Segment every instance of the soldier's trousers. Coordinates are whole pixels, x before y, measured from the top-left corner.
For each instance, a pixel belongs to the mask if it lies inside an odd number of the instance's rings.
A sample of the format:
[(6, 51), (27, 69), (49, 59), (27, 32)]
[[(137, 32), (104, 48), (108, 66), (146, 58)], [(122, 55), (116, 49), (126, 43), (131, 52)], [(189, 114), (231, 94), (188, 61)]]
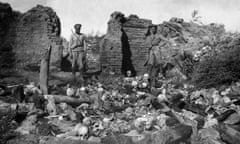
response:
[(163, 64), (162, 63), (155, 66), (150, 64), (149, 64), (147, 68), (147, 71), (150, 77), (150, 86), (153, 87), (155, 86), (155, 81), (158, 74), (159, 73), (160, 73), (164, 76), (165, 76), (163, 68)]
[(81, 76), (83, 72), (84, 62), (84, 52), (78, 51), (73, 51), (72, 54), (73, 57), (72, 62), (72, 71), (75, 76), (75, 73), (78, 69), (80, 73)]

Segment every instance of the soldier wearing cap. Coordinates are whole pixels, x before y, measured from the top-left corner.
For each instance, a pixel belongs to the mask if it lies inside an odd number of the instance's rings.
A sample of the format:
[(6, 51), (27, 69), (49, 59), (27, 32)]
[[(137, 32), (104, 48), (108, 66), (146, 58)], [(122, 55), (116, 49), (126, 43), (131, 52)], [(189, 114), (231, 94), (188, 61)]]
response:
[(85, 56), (86, 48), (85, 35), (80, 32), (81, 30), (82, 25), (80, 24), (75, 24), (74, 26), (75, 32), (71, 35), (69, 45), (69, 49), (70, 55), (72, 59), (72, 73), (75, 79), (75, 77), (76, 71), (79, 70), (80, 74), (80, 78), (83, 82), (83, 70), (85, 63)]

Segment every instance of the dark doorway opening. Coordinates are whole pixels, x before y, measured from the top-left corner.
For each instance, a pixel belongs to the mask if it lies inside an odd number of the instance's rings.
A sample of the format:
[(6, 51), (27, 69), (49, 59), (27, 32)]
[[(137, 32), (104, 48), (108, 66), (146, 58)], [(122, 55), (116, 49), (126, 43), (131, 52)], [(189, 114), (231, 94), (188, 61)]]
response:
[(130, 70), (132, 74), (132, 76), (136, 76), (136, 71), (132, 63), (131, 57), (132, 55), (130, 48), (130, 47), (127, 34), (126, 33), (123, 29), (121, 29), (122, 33), (121, 39), (122, 47), (122, 65), (121, 69), (122, 75), (123, 73), (126, 77), (126, 72)]

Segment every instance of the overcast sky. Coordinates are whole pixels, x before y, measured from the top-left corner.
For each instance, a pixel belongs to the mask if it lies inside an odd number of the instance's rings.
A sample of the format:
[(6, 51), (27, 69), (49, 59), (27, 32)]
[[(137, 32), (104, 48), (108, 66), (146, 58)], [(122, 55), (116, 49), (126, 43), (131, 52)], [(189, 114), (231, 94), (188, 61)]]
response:
[(60, 18), (62, 26), (62, 35), (68, 39), (71, 33), (72, 28), (75, 23), (80, 23), (83, 25), (82, 30), (86, 34), (99, 31), (101, 33), (106, 33), (107, 25), (110, 15), (114, 11), (121, 11), (127, 16), (130, 14), (137, 14), (140, 18), (144, 18), (151, 19), (155, 24), (160, 23), (165, 20), (168, 20), (172, 17), (179, 17), (183, 18), (187, 21), (190, 21), (192, 10), (198, 10), (203, 22), (206, 23), (211, 23), (213, 22), (225, 24), (226, 30), (236, 31), (240, 31), (240, 0), (0, 0), (2, 2), (7, 2), (11, 4), (14, 9), (19, 11), (24, 12), (35, 6), (39, 4), (52, 7), (57, 13)]

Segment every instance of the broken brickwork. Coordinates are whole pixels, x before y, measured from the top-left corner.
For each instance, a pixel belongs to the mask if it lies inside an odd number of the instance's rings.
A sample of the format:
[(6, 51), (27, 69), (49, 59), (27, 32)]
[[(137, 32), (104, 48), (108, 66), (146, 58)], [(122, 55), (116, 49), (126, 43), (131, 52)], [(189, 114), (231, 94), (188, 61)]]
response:
[[(20, 68), (39, 67), (40, 65), (41, 54), (43, 49), (47, 48), (51, 45), (52, 46), (51, 63), (51, 67), (60, 67), (61, 61), (61, 46), (62, 44), (60, 36), (60, 20), (56, 14), (51, 8), (38, 5), (25, 13), (22, 14), (18, 12), (13, 11), (9, 4), (0, 3), (0, 29), (3, 30), (0, 34), (0, 43), (1, 41), (0, 50), (0, 54), (1, 52), (0, 59), (4, 62), (0, 64), (3, 68), (13, 66), (11, 67)], [(9, 59), (8, 55), (12, 55), (11, 56), (13, 60), (9, 65), (7, 59)]]
[(149, 25), (152, 24), (151, 20), (141, 19), (136, 16), (132, 15), (128, 17), (124, 17), (124, 15), (119, 12), (116, 12), (111, 15), (111, 19), (108, 23), (108, 28), (106, 36), (103, 38), (102, 43), (101, 56), (102, 64), (103, 68), (106, 68), (117, 73), (121, 73), (122, 64), (122, 60), (124, 52), (122, 51), (124, 47), (130, 47), (130, 51), (126, 53), (126, 57), (131, 59), (132, 60), (132, 64), (134, 67), (136, 71), (143, 71), (144, 67), (143, 65), (146, 59), (147, 54), (148, 50), (145, 47), (145, 41), (144, 43), (145, 34)]
[[(131, 64), (137, 73), (142, 73), (146, 71), (146, 67), (144, 67), (148, 54), (148, 49), (145, 43), (145, 35), (147, 31), (148, 26), (152, 24), (152, 20), (142, 19), (135, 15), (130, 15), (129, 17), (125, 17), (121, 12), (113, 12), (108, 23), (108, 29), (106, 34), (102, 41), (101, 50), (101, 60), (103, 68), (109, 70), (119, 73), (127, 70), (131, 70)], [(216, 38), (216, 31), (219, 32), (220, 31), (224, 33), (224, 28), (216, 26), (214, 24), (204, 25), (200, 25), (196, 23), (192, 22), (186, 22), (180, 18), (172, 18), (168, 21), (164, 21), (160, 24), (156, 24), (158, 28), (158, 33), (165, 37), (165, 38), (175, 42), (177, 45), (172, 45), (169, 43), (161, 44), (161, 50), (163, 58), (166, 62), (171, 62), (174, 55), (180, 54), (184, 51), (194, 53), (203, 47), (206, 40), (211, 46)], [(129, 59), (126, 63), (124, 59)], [(127, 55), (126, 52), (126, 48), (127, 50)]]

